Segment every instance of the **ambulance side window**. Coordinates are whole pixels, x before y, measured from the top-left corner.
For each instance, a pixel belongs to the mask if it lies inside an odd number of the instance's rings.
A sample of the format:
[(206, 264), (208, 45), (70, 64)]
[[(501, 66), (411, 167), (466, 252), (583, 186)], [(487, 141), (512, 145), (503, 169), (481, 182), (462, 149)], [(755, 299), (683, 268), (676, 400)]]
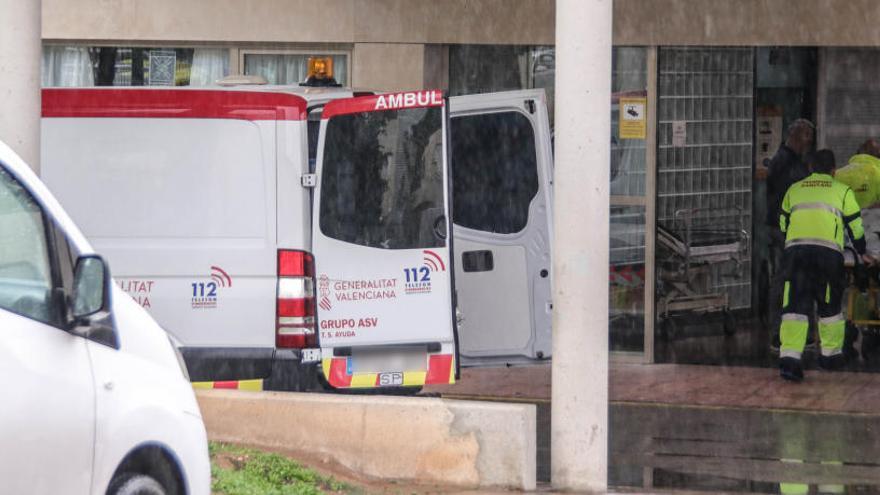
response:
[(519, 112), (509, 111), (497, 113), (465, 116), (453, 118), (451, 125), (451, 165), (453, 181), (453, 222), (462, 227), (499, 234), (510, 234), (520, 232), (528, 224), (529, 206), (539, 189), (534, 129), (528, 118)]

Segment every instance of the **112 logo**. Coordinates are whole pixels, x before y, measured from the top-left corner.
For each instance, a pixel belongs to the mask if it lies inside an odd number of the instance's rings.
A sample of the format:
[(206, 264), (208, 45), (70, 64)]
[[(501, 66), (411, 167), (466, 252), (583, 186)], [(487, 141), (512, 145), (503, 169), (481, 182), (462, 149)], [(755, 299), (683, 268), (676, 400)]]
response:
[(218, 288), (232, 287), (232, 278), (222, 268), (215, 266), (211, 266), (211, 273), (210, 277), (212, 281), (208, 282), (195, 282), (191, 283), (192, 293), (192, 307), (199, 309), (209, 309), (217, 307)]

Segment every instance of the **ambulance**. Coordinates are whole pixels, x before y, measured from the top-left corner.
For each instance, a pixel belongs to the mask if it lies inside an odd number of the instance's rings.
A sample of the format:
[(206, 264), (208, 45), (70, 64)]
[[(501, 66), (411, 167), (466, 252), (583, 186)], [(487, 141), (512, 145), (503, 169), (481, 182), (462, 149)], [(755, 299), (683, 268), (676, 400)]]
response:
[[(450, 98), (434, 90), (385, 94), (359, 93), (336, 85), (318, 66), (304, 86), (236, 84), (199, 89), (101, 88), (43, 89), (42, 176), (113, 268), (117, 283), (179, 341), (193, 381), (225, 382), (258, 379), (271, 389), (304, 390), (318, 380), (335, 389), (418, 386), (454, 382), (463, 358), (533, 359), (549, 355), (549, 131), (543, 93), (532, 91)], [(480, 126), (498, 125), (496, 134), (531, 157), (526, 206), (512, 235), (491, 225), (452, 228), (453, 162), (452, 123), (471, 118)], [(486, 341), (511, 333), (510, 346), (485, 347)], [(457, 321), (479, 323), (467, 337), (459, 331)], [(530, 133), (516, 132), (508, 114)], [(505, 191), (503, 184), (486, 183), (483, 187)], [(463, 251), (452, 242), (460, 234)]]

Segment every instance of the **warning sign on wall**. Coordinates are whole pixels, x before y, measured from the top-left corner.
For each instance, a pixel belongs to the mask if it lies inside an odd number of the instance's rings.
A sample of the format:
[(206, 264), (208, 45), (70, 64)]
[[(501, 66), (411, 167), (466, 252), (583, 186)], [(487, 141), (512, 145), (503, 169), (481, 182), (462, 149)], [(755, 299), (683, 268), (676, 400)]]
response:
[(647, 98), (619, 98), (620, 115), (619, 122), (619, 135), (620, 139), (646, 139), (646, 116)]
[(686, 121), (672, 121), (672, 147), (684, 147), (687, 142), (687, 125)]

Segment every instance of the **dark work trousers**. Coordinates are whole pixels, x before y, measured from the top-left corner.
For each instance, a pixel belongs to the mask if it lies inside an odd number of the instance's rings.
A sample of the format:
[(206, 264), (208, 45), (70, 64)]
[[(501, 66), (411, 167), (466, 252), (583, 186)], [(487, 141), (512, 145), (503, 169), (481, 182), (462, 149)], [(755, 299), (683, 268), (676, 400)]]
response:
[(781, 321), (783, 288), (785, 283), (785, 272), (783, 264), (783, 255), (785, 239), (785, 234), (780, 231), (778, 227), (768, 226), (767, 229), (769, 241), (768, 250), (771, 277), (769, 281), (768, 294), (768, 310), (769, 316), (768, 320), (771, 337), (771, 345), (775, 346), (779, 346), (779, 330)]
[(783, 294), (783, 310), (781, 326), (781, 355), (800, 359), (807, 337), (808, 319), (813, 313), (815, 307), (818, 318), (822, 355), (831, 356), (842, 352), (845, 322), (842, 312), (842, 298), (846, 285), (843, 254), (827, 247), (804, 245), (787, 248), (784, 253), (784, 263), (787, 276)]

